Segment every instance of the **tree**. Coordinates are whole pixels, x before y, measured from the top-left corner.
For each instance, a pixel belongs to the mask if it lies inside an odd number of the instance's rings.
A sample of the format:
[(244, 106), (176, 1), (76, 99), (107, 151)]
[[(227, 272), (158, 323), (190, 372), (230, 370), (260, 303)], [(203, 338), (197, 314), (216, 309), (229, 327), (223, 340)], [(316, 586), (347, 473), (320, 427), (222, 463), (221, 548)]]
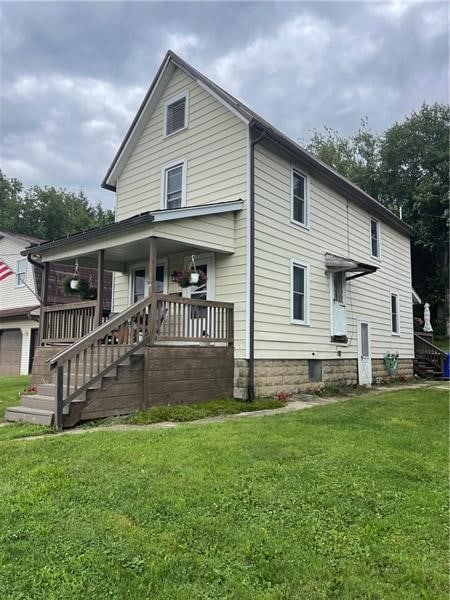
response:
[(92, 206), (82, 191), (76, 193), (52, 187), (46, 187), (32, 186), (24, 191), (21, 183), (15, 179), (7, 179), (0, 170), (0, 226), (15, 232), (31, 235), (44, 239), (54, 239), (73, 234), (77, 232), (105, 225), (114, 221), (114, 214), (112, 210), (105, 209), (99, 204)]
[(413, 228), (412, 253), (413, 283), (418, 293), (432, 304), (434, 317), (438, 312), (442, 317), (448, 285), (449, 157), (448, 133), (450, 122), (450, 106), (435, 103), (431, 105), (423, 104), (420, 110), (412, 113), (403, 122), (394, 124), (380, 135), (375, 135), (368, 129), (367, 119), (363, 120), (360, 129), (347, 139), (332, 130), (325, 128), (323, 132), (314, 131), (308, 149), (353, 181), (395, 213), (398, 214), (401, 206), (404, 220)]

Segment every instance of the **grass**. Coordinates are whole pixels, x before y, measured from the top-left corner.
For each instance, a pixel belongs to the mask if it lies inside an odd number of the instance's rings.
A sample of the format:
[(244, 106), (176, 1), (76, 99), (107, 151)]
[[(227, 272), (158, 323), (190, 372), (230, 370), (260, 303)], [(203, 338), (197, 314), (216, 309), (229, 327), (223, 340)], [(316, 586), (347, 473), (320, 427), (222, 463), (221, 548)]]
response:
[(11, 600), (68, 599), (264, 599), (447, 599), (448, 512), (447, 489), (448, 443), (448, 400), (445, 391), (420, 389), (388, 393), (282, 415), (201, 426), (188, 423), (177, 428), (123, 432), (103, 431), (29, 441), (6, 441), (1, 443), (0, 485), (0, 597)]
[(23, 391), (29, 384), (30, 380), (30, 376), (0, 376), (0, 421), (4, 420), (4, 415), (7, 407), (21, 404), (19, 392)]
[(128, 416), (120, 417), (114, 417), (107, 419), (98, 419), (84, 423), (84, 426), (88, 427), (100, 425), (108, 425), (120, 423), (139, 424), (137, 425), (151, 424), (171, 421), (176, 422), (184, 422), (193, 421), (209, 417), (216, 416), (235, 414), (242, 412), (252, 412), (267, 409), (271, 409), (283, 407), (284, 405), (281, 401), (274, 399), (258, 399), (252, 402), (247, 402), (241, 401), (231, 398), (224, 398), (196, 404), (153, 407)]

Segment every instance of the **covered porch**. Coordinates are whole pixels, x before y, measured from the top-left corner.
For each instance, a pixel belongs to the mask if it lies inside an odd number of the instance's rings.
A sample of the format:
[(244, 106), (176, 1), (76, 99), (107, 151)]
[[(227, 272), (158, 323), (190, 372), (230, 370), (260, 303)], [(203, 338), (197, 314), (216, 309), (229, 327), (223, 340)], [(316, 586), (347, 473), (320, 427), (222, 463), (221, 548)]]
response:
[[(39, 258), (43, 266), (41, 315), (40, 320), (40, 345), (69, 344), (75, 342), (145, 298), (156, 300), (146, 308), (154, 307), (154, 342), (172, 342), (233, 343), (233, 305), (226, 302), (217, 302), (215, 294), (216, 260), (235, 252), (234, 212), (242, 208), (242, 201), (224, 203), (142, 214), (127, 220), (27, 249), (25, 253)], [(54, 262), (88, 267), (95, 270), (97, 283), (96, 298), (62, 305), (50, 305), (48, 301), (48, 276), (50, 265)], [(182, 288), (177, 281), (179, 272), (193, 269), (206, 274), (206, 281), (201, 284)], [(125, 336), (143, 335), (146, 331), (138, 331), (139, 327), (150, 327), (152, 315), (148, 314), (138, 327), (134, 320), (130, 321), (127, 334), (123, 329), (112, 334), (114, 343)], [(105, 309), (104, 294), (105, 271), (114, 273), (112, 311)]]

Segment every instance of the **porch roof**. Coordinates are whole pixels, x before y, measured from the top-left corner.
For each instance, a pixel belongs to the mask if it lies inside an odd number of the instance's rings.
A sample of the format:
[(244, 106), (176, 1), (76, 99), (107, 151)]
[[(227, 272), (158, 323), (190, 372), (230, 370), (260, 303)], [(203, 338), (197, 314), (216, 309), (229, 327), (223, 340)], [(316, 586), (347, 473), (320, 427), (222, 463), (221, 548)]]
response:
[(328, 253), (325, 256), (326, 273), (341, 272), (349, 272), (354, 274), (346, 279), (348, 280), (362, 276), (376, 272), (378, 267), (370, 264), (359, 262), (353, 259), (339, 256)]
[(156, 236), (159, 255), (183, 251), (187, 249), (196, 248), (224, 253), (233, 253), (235, 240), (233, 213), (242, 209), (244, 201), (240, 200), (220, 202), (176, 209), (149, 211), (106, 226), (85, 231), (63, 238), (32, 245), (22, 251), (22, 255), (39, 255), (43, 260), (61, 261), (77, 257), (80, 265), (94, 266), (96, 252), (101, 249), (105, 251), (105, 268), (124, 272), (126, 263), (146, 257), (148, 253), (148, 237)]

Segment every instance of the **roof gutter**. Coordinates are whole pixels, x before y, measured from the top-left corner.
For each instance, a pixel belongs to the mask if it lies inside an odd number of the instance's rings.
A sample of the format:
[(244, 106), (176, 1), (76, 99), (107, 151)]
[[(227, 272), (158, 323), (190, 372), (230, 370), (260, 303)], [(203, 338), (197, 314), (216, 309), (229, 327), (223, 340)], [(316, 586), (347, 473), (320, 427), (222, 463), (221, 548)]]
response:
[(249, 297), (249, 358), (248, 371), (247, 400), (252, 402), (255, 398), (254, 377), (254, 357), (255, 335), (255, 163), (255, 146), (266, 136), (266, 132), (261, 132), (259, 136), (250, 142), (250, 193), (249, 204), (250, 236), (249, 252), (250, 256), (250, 273), (249, 282), (250, 286)]
[(31, 246), (20, 252), (23, 256), (39, 254), (48, 250), (63, 247), (78, 242), (82, 242), (109, 234), (130, 229), (149, 222), (153, 222), (154, 218), (151, 213), (145, 213), (136, 217), (132, 217), (128, 220), (120, 221), (98, 228), (78, 233), (73, 235)]

